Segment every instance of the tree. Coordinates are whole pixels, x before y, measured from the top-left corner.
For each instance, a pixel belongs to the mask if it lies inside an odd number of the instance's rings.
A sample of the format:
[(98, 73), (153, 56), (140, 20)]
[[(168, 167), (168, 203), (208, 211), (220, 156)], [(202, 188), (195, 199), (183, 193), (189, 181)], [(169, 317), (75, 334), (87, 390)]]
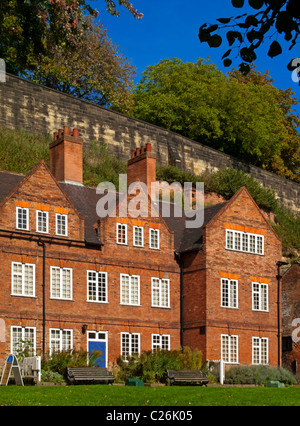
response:
[(279, 90), (273, 86), (272, 81), (267, 74), (262, 75), (252, 67), (247, 78), (236, 70), (228, 75), (224, 74), (213, 65), (200, 59), (195, 63), (186, 63), (176, 58), (172, 60), (163, 60), (158, 64), (147, 68), (134, 93), (135, 105), (133, 113), (135, 117), (176, 132), (257, 166), (276, 172), (283, 176), (299, 181), (300, 159), (299, 154), (300, 138), (296, 129), (300, 123), (298, 115), (294, 115), (292, 108), (297, 102), (292, 91)]
[[(64, 45), (68, 48), (70, 52), (76, 49), (81, 38), (84, 18), (85, 15), (98, 16), (98, 11), (90, 6), (91, 0), (1, 0), (0, 5), (0, 58), (5, 59), (7, 71), (17, 74), (34, 67), (38, 55), (47, 53), (47, 46), (45, 39), (52, 39), (52, 45), (56, 44), (58, 46)], [(142, 15), (126, 0), (118, 0), (119, 5), (125, 7), (136, 19), (141, 19)], [(113, 0), (105, 0), (107, 10), (114, 15), (118, 15), (119, 13)]]
[(133, 104), (132, 94), (133, 80), (135, 76), (135, 69), (122, 54), (112, 42), (102, 24), (89, 17), (85, 17), (79, 28), (82, 32), (81, 39), (74, 51), (70, 52), (67, 45), (56, 46), (51, 37), (47, 42), (47, 54), (39, 54), (34, 70), (26, 75), (32, 80), (62, 92), (70, 94), (78, 98), (87, 100), (99, 105), (112, 108), (125, 113), (129, 113)]
[[(221, 46), (223, 41), (220, 30), (226, 29), (226, 34), (229, 50), (225, 49), (226, 50), (222, 58), (225, 67), (230, 67), (233, 61), (229, 58), (233, 51), (237, 50), (242, 62), (239, 67), (241, 71), (248, 73), (251, 70), (249, 64), (254, 62), (257, 57), (256, 50), (260, 47), (262, 43), (268, 41), (269, 45), (268, 55), (271, 57), (279, 56), (282, 52), (282, 47), (278, 40), (278, 34), (283, 35), (285, 40), (289, 46), (289, 50), (293, 49), (297, 42), (300, 30), (300, 9), (298, 0), (248, 0), (249, 6), (254, 10), (253, 14), (245, 13), (235, 17), (227, 17), (217, 19), (218, 23), (210, 25), (206, 23), (201, 26), (199, 30), (199, 36), (200, 42), (206, 42), (211, 47), (217, 48)], [(236, 8), (242, 9), (245, 4), (245, 0), (231, 0), (232, 5)], [(289, 69), (294, 69), (300, 64), (292, 62), (288, 66)]]

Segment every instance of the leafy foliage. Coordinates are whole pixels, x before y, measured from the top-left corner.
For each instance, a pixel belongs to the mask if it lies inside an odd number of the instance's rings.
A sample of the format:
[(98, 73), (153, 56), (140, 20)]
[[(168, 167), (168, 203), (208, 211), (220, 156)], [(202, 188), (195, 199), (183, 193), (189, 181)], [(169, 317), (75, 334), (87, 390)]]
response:
[(161, 60), (157, 65), (147, 67), (140, 82), (137, 86), (134, 97), (136, 105), (132, 113), (135, 117), (175, 132), (231, 155), (241, 160), (274, 172), (290, 179), (300, 180), (300, 138), (297, 129), (300, 123), (299, 116), (294, 114), (293, 107), (298, 101), (290, 90), (279, 90), (273, 86), (272, 81), (267, 74), (263, 75), (252, 68), (249, 76), (245, 77), (237, 71), (232, 71), (229, 75), (225, 75), (213, 65), (200, 59), (195, 63), (185, 63), (178, 58)]
[(283, 368), (273, 368), (266, 366), (239, 366), (233, 367), (226, 371), (226, 377), (225, 384), (249, 384), (262, 385), (269, 381), (279, 381), (286, 384), (291, 385), (296, 383), (295, 377), (287, 370)]
[(63, 44), (57, 45), (51, 38), (47, 39), (47, 52), (38, 56), (33, 70), (26, 72), (25, 75), (33, 81), (54, 89), (94, 103), (98, 105), (108, 107), (125, 113), (129, 113), (133, 105), (132, 93), (133, 81), (135, 74), (135, 69), (112, 42), (102, 24), (89, 17), (84, 17), (82, 23), (78, 25), (78, 29), (81, 33), (81, 38), (74, 51), (70, 52), (69, 44)]
[[(269, 45), (268, 56), (272, 58), (282, 53), (282, 46), (277, 39), (279, 34), (283, 36), (285, 40), (289, 45), (289, 50), (293, 49), (297, 42), (300, 30), (300, 21), (299, 4), (298, 0), (248, 0), (249, 6), (253, 9), (253, 13), (245, 13), (229, 17), (217, 19), (218, 23), (210, 24), (204, 23), (199, 30), (199, 36), (200, 42), (206, 42), (211, 47), (220, 47), (223, 42), (223, 38), (220, 34), (220, 30), (226, 29), (226, 38), (230, 49), (223, 54), (224, 66), (231, 66), (232, 60), (227, 58), (233, 52), (234, 48), (238, 51), (238, 55), (242, 60), (240, 66), (240, 70), (246, 73), (250, 71), (249, 64), (256, 60), (257, 56), (256, 51), (264, 42), (269, 41)], [(241, 9), (245, 6), (245, 0), (231, 0), (232, 6)]]
[(129, 358), (128, 362), (126, 362), (121, 358), (119, 359), (115, 368), (115, 373), (117, 376), (117, 380), (124, 381), (128, 378), (139, 378), (144, 381), (150, 383), (158, 382), (167, 383), (167, 375), (166, 370), (169, 369), (179, 370), (184, 369), (202, 369), (202, 353), (197, 350), (192, 350), (188, 347), (184, 347), (182, 353), (181, 350), (163, 351), (147, 351), (138, 356), (134, 356)]

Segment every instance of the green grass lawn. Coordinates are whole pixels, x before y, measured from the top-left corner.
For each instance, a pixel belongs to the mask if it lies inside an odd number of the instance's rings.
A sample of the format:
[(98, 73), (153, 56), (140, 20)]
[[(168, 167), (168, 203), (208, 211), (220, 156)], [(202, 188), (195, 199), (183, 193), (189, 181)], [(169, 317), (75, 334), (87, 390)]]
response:
[(183, 387), (139, 387), (96, 385), (81, 386), (55, 386), (40, 387), (32, 386), (20, 387), (14, 386), (0, 387), (0, 406), (125, 406), (155, 407), (170, 406), (183, 406), (187, 407), (200, 406), (300, 406), (300, 387), (276, 388), (252, 387), (244, 388), (232, 387)]

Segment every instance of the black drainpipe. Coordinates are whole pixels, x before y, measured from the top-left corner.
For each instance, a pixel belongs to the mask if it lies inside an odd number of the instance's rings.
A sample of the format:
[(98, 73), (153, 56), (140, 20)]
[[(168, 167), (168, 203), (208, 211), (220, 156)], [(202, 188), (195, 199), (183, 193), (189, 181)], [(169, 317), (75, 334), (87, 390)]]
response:
[(183, 352), (184, 340), (184, 261), (182, 256), (180, 252), (175, 252), (175, 257), (177, 261), (180, 268), (180, 344), (182, 352)]
[(281, 272), (280, 270), (281, 266), (288, 265), (288, 263), (282, 261), (278, 261), (277, 264), (277, 268), (278, 268), (277, 272), (277, 276), (276, 276), (278, 284), (277, 299), (277, 312), (278, 332), (278, 368), (282, 367), (281, 366), (281, 302), (280, 304), (281, 296), (281, 281), (282, 277)]
[(43, 269), (42, 288), (43, 290), (42, 295), (43, 293), (42, 300), (43, 311), (42, 330), (42, 349), (43, 357), (45, 356), (45, 352), (46, 330), (46, 322), (45, 303), (45, 291), (46, 285), (45, 281), (46, 265), (46, 246), (45, 242), (44, 242), (39, 239), (38, 241), (38, 245), (43, 247)]

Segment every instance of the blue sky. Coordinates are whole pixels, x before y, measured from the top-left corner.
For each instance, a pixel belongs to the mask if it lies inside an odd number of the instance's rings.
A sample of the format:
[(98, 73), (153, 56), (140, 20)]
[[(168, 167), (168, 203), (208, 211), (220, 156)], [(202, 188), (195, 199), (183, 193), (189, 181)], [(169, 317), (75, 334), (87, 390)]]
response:
[[(131, 0), (132, 4), (145, 15), (142, 20), (137, 20), (123, 7), (118, 8), (122, 16), (113, 18), (105, 9), (106, 4), (104, 0), (95, 0), (90, 3), (100, 12), (100, 19), (108, 30), (108, 34), (127, 58), (131, 60), (137, 69), (136, 83), (140, 80), (142, 73), (148, 65), (157, 64), (161, 59), (177, 57), (185, 62), (189, 61), (194, 62), (199, 58), (210, 59), (222, 71), (226, 72), (231, 68), (224, 68), (221, 59), (224, 52), (228, 49), (227, 41), (218, 49), (210, 48), (205, 44), (200, 43), (198, 37), (198, 29), (204, 22), (215, 23), (217, 18), (224, 17), (236, 16), (249, 10), (253, 12), (252, 8), (237, 9), (231, 6), (231, 0), (215, 0), (211, 1), (199, 0), (184, 1), (180, 0)], [(262, 46), (258, 52), (257, 69), (264, 73), (267, 69), (275, 82), (275, 86), (284, 89), (291, 87), (298, 97), (300, 97), (299, 86), (292, 81), (291, 73), (286, 67), (290, 60), (296, 57), (300, 57), (300, 49), (296, 46), (290, 53), (283, 42), (284, 51), (282, 55), (272, 59), (267, 56), (268, 46)], [(233, 67), (237, 68), (241, 60), (238, 58), (233, 61)], [(281, 36), (277, 39), (280, 43)]]

